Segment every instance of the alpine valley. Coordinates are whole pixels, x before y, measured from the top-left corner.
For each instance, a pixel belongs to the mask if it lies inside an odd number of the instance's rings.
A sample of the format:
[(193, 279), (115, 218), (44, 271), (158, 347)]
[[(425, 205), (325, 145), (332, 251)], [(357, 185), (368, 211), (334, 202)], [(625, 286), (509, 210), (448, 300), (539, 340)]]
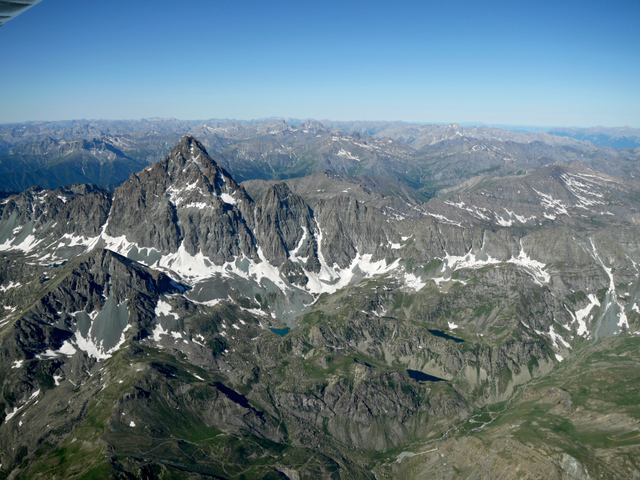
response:
[(0, 478), (59, 479), (321, 479), (640, 479), (640, 135), (631, 129), (566, 130), (536, 134), (487, 128), (376, 122), (256, 121), (186, 122), (154, 119), (137, 122), (55, 122), (0, 126), (0, 324)]

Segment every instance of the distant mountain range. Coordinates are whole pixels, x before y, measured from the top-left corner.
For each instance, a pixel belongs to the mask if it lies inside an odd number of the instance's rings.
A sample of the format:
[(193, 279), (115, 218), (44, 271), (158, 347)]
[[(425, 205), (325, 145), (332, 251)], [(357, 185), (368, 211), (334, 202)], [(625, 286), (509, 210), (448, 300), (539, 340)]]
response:
[(55, 188), (76, 183), (92, 183), (112, 189), (127, 179), (130, 174), (146, 166), (148, 162), (131, 159), (111, 144), (100, 139), (57, 140), (46, 136), (42, 141), (18, 144), (11, 148), (8, 153), (0, 153), (0, 189), (21, 191), (37, 185), (47, 188)]
[(600, 127), (593, 127), (591, 128), (556, 128), (549, 130), (549, 134), (560, 136), (569, 137), (584, 141), (588, 141), (596, 145), (605, 146), (622, 149), (637, 149), (640, 145), (640, 129), (627, 127), (610, 128)]
[[(332, 122), (271, 120), (247, 122), (213, 120), (204, 122), (185, 122), (176, 120), (150, 119), (138, 121), (90, 121), (44, 122), (0, 126), (0, 141), (5, 152), (0, 154), (0, 189), (18, 191), (37, 185), (50, 188), (76, 183), (92, 183), (112, 189), (126, 180), (131, 173), (165, 157), (183, 135), (190, 134), (200, 139), (217, 163), (230, 172), (237, 181), (299, 178), (327, 170), (343, 175), (385, 176), (399, 182), (423, 195), (432, 196), (442, 189), (451, 187), (480, 175), (505, 176), (523, 174), (558, 162), (567, 165), (578, 162), (585, 166), (617, 177), (638, 175), (639, 148), (613, 148), (570, 137), (592, 135), (586, 130), (562, 130), (562, 136), (545, 133), (524, 133), (485, 127), (464, 128), (457, 125), (419, 125), (396, 122)], [(633, 139), (632, 129), (608, 129), (609, 139)]]

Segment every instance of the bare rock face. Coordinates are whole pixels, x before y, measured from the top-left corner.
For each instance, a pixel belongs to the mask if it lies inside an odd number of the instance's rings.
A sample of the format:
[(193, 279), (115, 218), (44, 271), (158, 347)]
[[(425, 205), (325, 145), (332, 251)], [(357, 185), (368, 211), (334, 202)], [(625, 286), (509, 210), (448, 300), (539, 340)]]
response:
[(43, 239), (49, 236), (56, 238), (66, 234), (77, 236), (92, 237), (98, 235), (108, 216), (111, 205), (111, 196), (108, 191), (94, 185), (84, 185), (74, 184), (66, 187), (61, 187), (53, 191), (43, 189), (39, 187), (33, 187), (17, 195), (10, 197), (0, 205), (0, 242), (5, 241), (13, 235), (23, 239), (32, 234), (37, 239)]
[(254, 214), (254, 232), (260, 243), (266, 258), (277, 266), (285, 262), (290, 252), (295, 250), (301, 242), (307, 241), (301, 247), (307, 247), (309, 239), (316, 229), (312, 211), (302, 198), (292, 192), (286, 184), (282, 183), (271, 186), (267, 190), (256, 204)]
[(19, 319), (14, 328), (15, 347), (21, 352), (17, 356), (30, 358), (43, 353), (60, 349), (65, 341), (71, 338), (75, 333), (98, 346), (104, 352), (112, 348), (118, 341), (129, 323), (137, 335), (150, 326), (155, 316), (154, 309), (160, 295), (180, 291), (181, 287), (163, 274), (154, 272), (139, 264), (108, 250), (97, 249), (71, 266), (70, 270), (50, 289), (45, 291), (35, 304)]
[(358, 254), (374, 254), (379, 252), (381, 247), (388, 247), (390, 237), (385, 231), (386, 218), (377, 210), (370, 209), (355, 199), (341, 195), (328, 200), (319, 202), (317, 206), (318, 218), (323, 231), (322, 250), (329, 265), (337, 264), (340, 268), (346, 268)]

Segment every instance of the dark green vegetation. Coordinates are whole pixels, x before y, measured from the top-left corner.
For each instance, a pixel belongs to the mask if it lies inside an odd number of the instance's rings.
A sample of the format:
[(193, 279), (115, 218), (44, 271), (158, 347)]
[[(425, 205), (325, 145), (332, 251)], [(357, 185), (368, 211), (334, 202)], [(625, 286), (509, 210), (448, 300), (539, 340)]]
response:
[[(522, 387), (506, 405), (495, 405), (488, 411), (472, 417), (447, 438), (435, 443), (412, 449), (416, 456), (405, 458), (399, 463), (389, 462), (380, 466), (377, 478), (485, 478), (493, 475), (497, 468), (506, 473), (509, 469), (518, 473), (517, 478), (637, 478), (639, 466), (640, 435), (640, 337), (611, 339), (586, 348), (560, 365), (549, 374)], [(489, 455), (488, 451), (494, 451), (497, 455)]]

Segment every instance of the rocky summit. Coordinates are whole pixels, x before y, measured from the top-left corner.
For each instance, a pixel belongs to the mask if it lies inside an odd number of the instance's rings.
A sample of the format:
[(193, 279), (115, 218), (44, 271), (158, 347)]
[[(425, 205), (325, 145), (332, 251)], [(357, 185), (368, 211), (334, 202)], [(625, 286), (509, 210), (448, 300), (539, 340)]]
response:
[[(193, 135), (183, 136), (163, 160), (142, 167), (114, 188), (74, 184), (51, 190), (37, 186), (0, 198), (0, 477), (56, 479), (107, 478), (329, 479), (440, 478), (561, 479), (640, 478), (640, 199), (632, 153), (607, 152), (580, 140), (548, 135), (499, 139), (495, 129), (352, 125), (352, 132), (336, 131), (315, 121), (294, 126), (275, 122), (246, 126), (231, 123), (193, 126), (217, 151), (211, 154)], [(20, 147), (25, 154), (84, 149), (114, 161), (125, 157), (133, 139), (112, 133), (108, 144), (86, 141), (71, 145), (34, 136), (42, 144)]]

